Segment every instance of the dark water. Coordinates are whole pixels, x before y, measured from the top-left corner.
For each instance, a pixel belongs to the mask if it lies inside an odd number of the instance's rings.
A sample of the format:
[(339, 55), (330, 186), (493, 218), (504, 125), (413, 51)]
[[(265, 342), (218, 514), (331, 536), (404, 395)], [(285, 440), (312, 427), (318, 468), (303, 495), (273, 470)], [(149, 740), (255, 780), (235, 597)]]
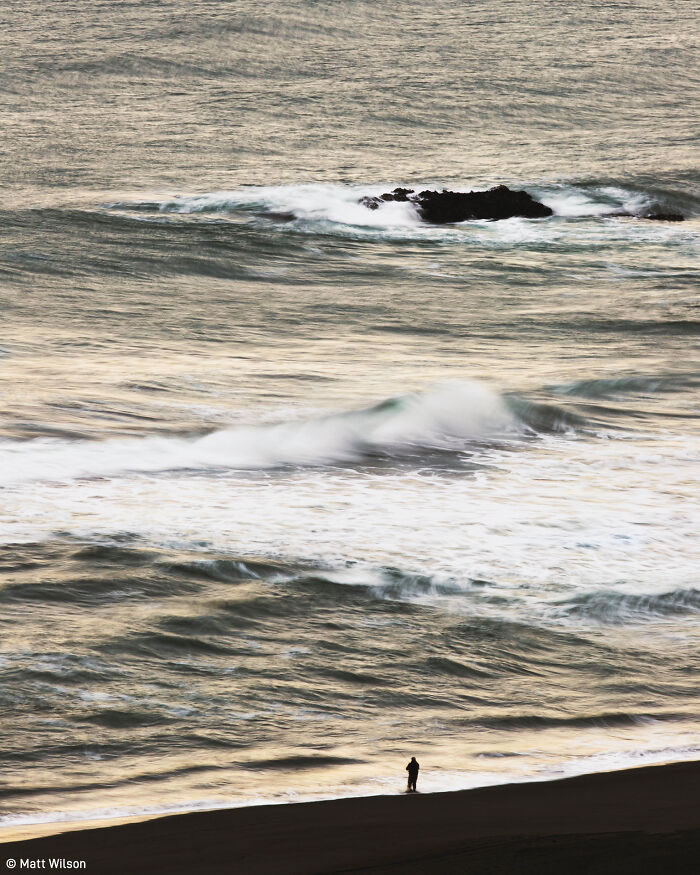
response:
[[(698, 351), (697, 254), (700, 202), (692, 109), (695, 101), (692, 4), (638, 3), (305, 3), (250, 3), (6, 3), (0, 13), (3, 198), (0, 204), (0, 374), (0, 690), (3, 766), (0, 808), (5, 826), (137, 812), (399, 790), (408, 756), (420, 759), (422, 789), (439, 789), (698, 756)], [(499, 183), (522, 187), (555, 210), (553, 218), (429, 227), (404, 203), (367, 211), (357, 199), (397, 185), (479, 188)], [(633, 218), (652, 208), (681, 213), (687, 221), (666, 224)]]

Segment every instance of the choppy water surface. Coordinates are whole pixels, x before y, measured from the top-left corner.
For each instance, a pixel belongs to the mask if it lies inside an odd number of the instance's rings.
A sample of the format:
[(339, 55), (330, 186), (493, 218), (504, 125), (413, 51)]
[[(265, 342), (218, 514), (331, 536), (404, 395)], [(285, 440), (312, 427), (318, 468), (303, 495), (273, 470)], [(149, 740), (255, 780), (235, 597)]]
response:
[[(302, 3), (249, 3), (4, 5), (2, 16), (3, 197), (0, 206), (0, 375), (0, 691), (3, 773), (0, 808), (5, 826), (153, 811), (399, 790), (407, 757), (417, 754), (426, 791), (698, 756), (699, 641), (697, 259), (700, 202), (691, 133), (692, 9), (667, 2), (558, 4), (492, 3)], [(401, 185), (470, 188), (502, 183), (525, 188), (556, 211), (552, 219), (423, 226), (408, 203), (367, 211), (357, 198)], [(686, 216), (679, 224), (610, 217), (617, 210), (639, 215), (651, 206)]]

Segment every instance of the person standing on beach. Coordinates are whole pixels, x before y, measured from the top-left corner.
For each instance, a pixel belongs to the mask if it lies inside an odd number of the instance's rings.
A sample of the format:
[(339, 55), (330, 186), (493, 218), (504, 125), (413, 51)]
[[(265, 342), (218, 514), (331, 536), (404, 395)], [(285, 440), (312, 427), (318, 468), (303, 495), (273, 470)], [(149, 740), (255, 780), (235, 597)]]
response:
[(408, 786), (407, 788), (408, 792), (416, 792), (416, 786), (419, 769), (420, 767), (414, 755), (406, 767), (406, 771), (408, 772)]

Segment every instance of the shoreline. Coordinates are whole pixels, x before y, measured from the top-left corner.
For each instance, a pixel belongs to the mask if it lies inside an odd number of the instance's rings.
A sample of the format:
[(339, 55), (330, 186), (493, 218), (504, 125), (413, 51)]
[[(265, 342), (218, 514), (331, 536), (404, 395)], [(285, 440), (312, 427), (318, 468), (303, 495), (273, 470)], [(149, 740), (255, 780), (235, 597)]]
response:
[[(406, 795), (404, 789), (396, 789), (397, 783), (404, 787), (406, 778), (399, 775), (393, 789), (333, 795), (315, 794), (302, 794), (295, 798), (264, 795), (253, 800), (248, 799), (187, 803), (171, 807), (149, 807), (120, 810), (109, 814), (87, 810), (73, 812), (74, 817), (66, 812), (59, 820), (28, 820), (4, 825), (0, 822), (0, 847), (5, 843), (43, 838), (62, 833), (98, 829), (181, 815), (236, 810), (240, 808), (264, 808), (281, 805), (296, 805), (352, 799), (369, 799), (401, 796)], [(673, 759), (643, 759), (637, 765), (622, 761), (612, 767), (590, 771), (563, 770), (553, 774), (539, 773), (526, 773), (522, 775), (502, 776), (493, 782), (489, 780), (469, 786), (445, 787), (434, 789), (419, 789), (419, 795), (431, 795), (473, 791), (526, 783), (552, 783), (576, 777), (636, 770), (642, 768), (695, 762), (695, 758)], [(420, 783), (425, 784), (424, 774)]]
[(550, 780), (505, 784), (467, 790), (365, 797), (205, 810), (76, 829), (43, 837), (8, 841), (0, 846), (1, 867), (7, 859), (27, 860), (56, 858), (69, 861), (85, 860), (87, 871), (98, 873), (220, 873), (325, 873), (346, 871), (371, 872), (458, 872), (477, 864), (480, 872), (553, 872), (565, 864), (569, 873), (636, 872), (692, 872), (700, 849), (700, 760)]

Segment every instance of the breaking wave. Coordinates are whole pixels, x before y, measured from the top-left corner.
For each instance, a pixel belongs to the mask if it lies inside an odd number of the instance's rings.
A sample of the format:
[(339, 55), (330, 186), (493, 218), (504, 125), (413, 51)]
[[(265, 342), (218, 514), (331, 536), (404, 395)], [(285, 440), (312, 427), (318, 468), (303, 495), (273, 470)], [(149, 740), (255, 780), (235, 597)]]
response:
[(79, 477), (108, 476), (124, 472), (152, 472), (181, 469), (272, 469), (291, 466), (321, 466), (420, 455), (432, 452), (462, 452), (484, 444), (488, 445), (544, 432), (563, 431), (573, 427), (574, 418), (557, 407), (502, 397), (478, 382), (454, 382), (438, 386), (428, 391), (389, 399), (367, 409), (296, 421), (225, 428), (198, 438), (147, 437), (96, 441), (70, 441), (42, 438), (22, 442), (7, 441), (0, 445), (0, 469), (5, 470), (4, 485), (29, 480), (65, 480)]
[[(109, 210), (132, 214), (229, 219), (258, 219), (329, 232), (347, 227), (354, 229), (408, 231), (412, 229), (442, 236), (450, 233), (448, 228), (431, 227), (422, 222), (414, 205), (408, 202), (387, 202), (376, 210), (369, 210), (359, 202), (360, 196), (380, 194), (396, 187), (397, 183), (354, 185), (310, 183), (273, 186), (253, 186), (236, 189), (110, 203), (105, 205)], [(598, 218), (624, 213), (643, 217), (649, 210), (679, 213), (687, 218), (700, 214), (700, 205), (692, 197), (675, 192), (647, 190), (627, 185), (555, 183), (530, 185), (510, 182), (517, 188), (523, 187), (534, 197), (553, 209), (555, 217), (567, 219)], [(450, 189), (463, 191), (488, 188), (490, 182), (453, 182), (446, 184)], [(423, 183), (398, 183), (419, 190)], [(445, 188), (443, 183), (427, 182), (429, 188)], [(484, 225), (483, 221), (463, 223), (469, 225)], [(528, 220), (507, 220), (520, 223)]]

